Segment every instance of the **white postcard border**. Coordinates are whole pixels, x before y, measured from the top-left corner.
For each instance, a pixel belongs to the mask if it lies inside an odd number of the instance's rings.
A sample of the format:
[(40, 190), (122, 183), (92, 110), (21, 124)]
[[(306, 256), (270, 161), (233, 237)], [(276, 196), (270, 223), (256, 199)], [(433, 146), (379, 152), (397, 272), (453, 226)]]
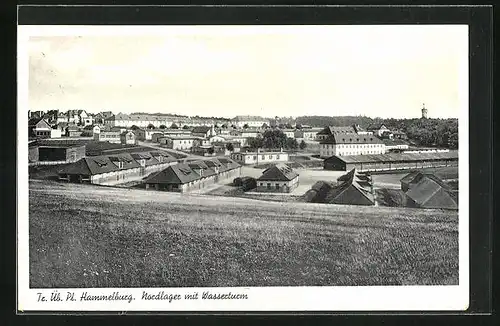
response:
[[(469, 303), (469, 224), (468, 189), (469, 185), (468, 164), (468, 119), (469, 111), (468, 98), (469, 94), (468, 83), (468, 42), (464, 42), (463, 57), (463, 66), (460, 73), (460, 101), (461, 105), (459, 120), (459, 168), (460, 188), (468, 190), (459, 192), (459, 286), (406, 286), (298, 287), (207, 288), (125, 288), (71, 289), (29, 289), (29, 214), (28, 173), (27, 167), (28, 157), (27, 145), (28, 140), (26, 132), (28, 104), (28, 40), (30, 36), (99, 35), (161, 35), (167, 33), (189, 33), (195, 30), (200, 30), (198, 26), (18, 26), (18, 126), (17, 140), (18, 144), (17, 161), (18, 165), (17, 178), (17, 237), (18, 241), (17, 252), (17, 284), (18, 288), (17, 307), (20, 312), (39, 311), (235, 311), (414, 311), (467, 310)], [(257, 29), (276, 30), (297, 33), (313, 28), (321, 28), (326, 26), (202, 26), (205, 32), (216, 30), (221, 33), (251, 33)], [(248, 299), (216, 300), (184, 300), (184, 294), (199, 292), (200, 298), (205, 291), (212, 293), (229, 293), (246, 295)], [(114, 295), (114, 299), (122, 295), (130, 295), (136, 298), (129, 303), (127, 300), (91, 301), (79, 301), (84, 291), (89, 295)], [(167, 300), (141, 300), (144, 291), (153, 295), (163, 291), (167, 296)], [(60, 293), (61, 301), (50, 301), (52, 293)], [(168, 294), (181, 296), (182, 300), (168, 300)], [(459, 28), (463, 28), (468, 41), (468, 25), (455, 25)], [(362, 26), (349, 25), (336, 28), (361, 28)], [(391, 26), (386, 25), (369, 28), (387, 28)], [(68, 293), (74, 293), (74, 302)], [(424, 25), (428, 28), (432, 26), (439, 28), (435, 25)], [(42, 296), (49, 301), (41, 301)], [(400, 24), (395, 28), (403, 28)]]

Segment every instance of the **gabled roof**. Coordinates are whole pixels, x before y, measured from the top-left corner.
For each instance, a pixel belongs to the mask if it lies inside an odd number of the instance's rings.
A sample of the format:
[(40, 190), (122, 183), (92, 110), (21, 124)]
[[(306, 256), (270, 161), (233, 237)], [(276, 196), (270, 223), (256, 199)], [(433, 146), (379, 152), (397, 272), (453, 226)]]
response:
[(157, 151), (153, 151), (149, 152), (152, 156), (158, 160), (159, 157), (163, 157), (162, 161), (165, 162), (172, 162), (177, 161), (177, 159), (170, 155), (165, 152)]
[(371, 131), (375, 130), (379, 130), (383, 127), (387, 128), (386, 127), (385, 124), (381, 123), (377, 123), (379, 124), (370, 124), (367, 128), (367, 130)]
[(332, 203), (336, 203), (338, 198), (344, 194), (351, 194), (346, 198), (342, 198), (342, 203), (347, 204), (347, 203), (355, 205), (358, 204), (364, 204), (364, 202), (359, 202), (360, 198), (359, 196), (354, 195), (354, 193), (357, 193), (366, 199), (370, 203), (375, 204), (374, 196), (369, 186), (369, 182), (359, 181), (356, 176), (358, 175), (356, 170), (354, 168), (346, 174), (338, 178), (339, 182), (330, 190), (326, 196), (325, 201)]
[(419, 171), (413, 171), (411, 172), (399, 180), (404, 183), (409, 183), (413, 181), (417, 176), (423, 174)]
[(407, 175), (400, 180), (402, 183), (411, 184), (415, 184), (419, 183), (422, 179), (427, 178), (432, 180), (436, 183), (441, 187), (449, 191), (450, 187), (446, 184), (439, 178), (433, 174), (431, 173), (423, 173), (419, 171), (413, 171)]
[(59, 170), (59, 174), (70, 174), (93, 175), (117, 171), (120, 169), (106, 156), (93, 156), (83, 158), (75, 163), (66, 166)]
[(317, 133), (320, 135), (328, 135), (339, 134), (352, 133), (356, 133), (354, 128), (351, 126), (327, 126), (322, 130)]
[(209, 126), (197, 126), (192, 129), (192, 133), (206, 134), (207, 132), (211, 130), (211, 127)]
[(116, 153), (118, 154), (113, 154), (108, 156), (109, 160), (114, 163), (118, 163), (119, 162), (123, 163), (123, 168), (121, 169), (128, 169), (140, 167), (140, 164), (128, 153)]
[(294, 170), (285, 164), (276, 164), (264, 170), (262, 175), (257, 179), (264, 181), (291, 181), (299, 176)]
[(159, 164), (159, 162), (151, 153), (147, 152), (133, 152), (135, 153), (130, 153), (130, 156), (137, 162), (142, 161), (140, 160), (145, 160), (145, 165), (148, 166)]
[(32, 118), (28, 120), (28, 125), (30, 128), (37, 127), (44, 127), (50, 129), (51, 127), (49, 123), (43, 118)]
[(171, 184), (183, 184), (191, 182), (200, 179), (200, 175), (193, 171), (189, 165), (184, 163), (179, 163), (181, 164), (172, 165), (163, 170), (148, 177), (145, 181), (146, 183)]
[(438, 182), (434, 179), (427, 177), (423, 177), (406, 192), (406, 195), (410, 198), (419, 206), (425, 207), (427, 203), (434, 203), (430, 205), (434, 207), (442, 205), (447, 208), (455, 208), (456, 204), (455, 197), (449, 189), (444, 187)]

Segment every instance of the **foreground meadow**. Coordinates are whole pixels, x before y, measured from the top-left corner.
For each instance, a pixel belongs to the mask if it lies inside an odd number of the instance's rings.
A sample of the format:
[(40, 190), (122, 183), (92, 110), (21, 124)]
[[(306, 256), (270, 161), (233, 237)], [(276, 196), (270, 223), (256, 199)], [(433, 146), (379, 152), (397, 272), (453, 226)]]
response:
[(378, 207), (361, 207), (297, 203), (268, 202), (248, 199), (177, 194), (142, 190), (65, 184), (48, 181), (31, 181), (30, 186), (29, 218), (30, 272), (30, 287), (167, 287), (190, 286), (275, 286), (350, 285), (413, 285), (458, 284), (458, 217), (456, 212)]

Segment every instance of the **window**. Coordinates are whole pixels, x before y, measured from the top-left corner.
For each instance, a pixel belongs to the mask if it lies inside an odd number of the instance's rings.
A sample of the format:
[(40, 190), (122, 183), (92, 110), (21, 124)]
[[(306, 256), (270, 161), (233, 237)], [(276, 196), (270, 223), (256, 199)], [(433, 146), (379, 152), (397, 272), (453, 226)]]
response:
[(257, 160), (257, 156), (255, 154), (253, 157), (253, 160)]
[(272, 155), (269, 155), (269, 159), (272, 159)]
[(264, 184), (265, 183), (260, 183), (260, 186), (263, 186)]
[(276, 155), (276, 159), (279, 159), (280, 157), (280, 155)]
[(280, 187), (279, 183), (276, 183), (275, 185), (277, 191), (278, 189), (279, 191)]
[(267, 183), (267, 188), (270, 189), (271, 189), (271, 183)]
[(262, 160), (265, 160), (265, 155), (262, 155)]

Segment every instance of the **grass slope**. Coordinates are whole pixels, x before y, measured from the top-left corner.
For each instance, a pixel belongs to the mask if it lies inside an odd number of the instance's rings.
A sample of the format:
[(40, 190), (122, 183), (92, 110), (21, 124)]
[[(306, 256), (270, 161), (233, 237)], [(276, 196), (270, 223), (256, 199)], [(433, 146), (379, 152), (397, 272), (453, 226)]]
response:
[(458, 284), (458, 218), (456, 212), (375, 207), (355, 207), (317, 204), (268, 202), (249, 199), (186, 195), (140, 190), (65, 184), (47, 181), (31, 181), (30, 186), (29, 219), (30, 265), (30, 287), (165, 287), (188, 286), (300, 286), (323, 285), (399, 285)]

